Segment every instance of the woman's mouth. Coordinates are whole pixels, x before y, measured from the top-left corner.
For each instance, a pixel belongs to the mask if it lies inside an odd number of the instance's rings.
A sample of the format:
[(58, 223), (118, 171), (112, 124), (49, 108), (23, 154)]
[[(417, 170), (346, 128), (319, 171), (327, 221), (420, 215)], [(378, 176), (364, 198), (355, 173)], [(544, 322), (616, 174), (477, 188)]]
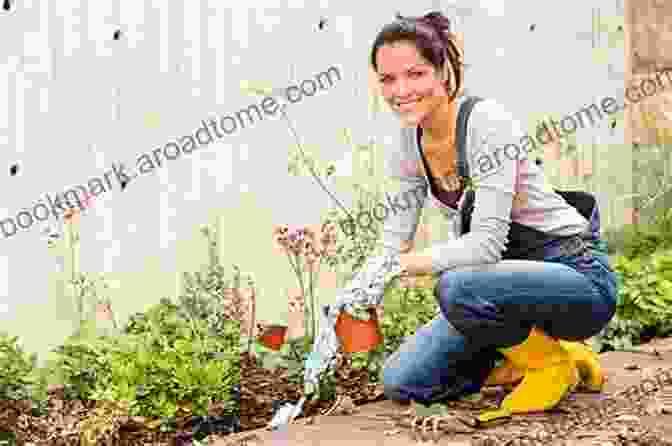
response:
[(417, 103), (419, 103), (421, 99), (417, 99), (411, 101), (397, 102), (395, 103), (396, 107), (399, 111), (407, 111), (411, 110), (415, 107)]

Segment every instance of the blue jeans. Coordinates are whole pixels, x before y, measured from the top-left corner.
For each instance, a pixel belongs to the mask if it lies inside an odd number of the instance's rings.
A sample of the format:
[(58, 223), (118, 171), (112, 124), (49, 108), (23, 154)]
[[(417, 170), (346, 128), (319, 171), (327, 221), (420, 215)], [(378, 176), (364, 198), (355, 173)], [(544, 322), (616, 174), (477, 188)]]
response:
[(479, 391), (498, 359), (504, 357), (496, 350), (519, 344), (526, 339), (532, 326), (540, 328), (550, 336), (572, 341), (582, 340), (598, 334), (616, 312), (617, 288), (616, 276), (609, 265), (607, 256), (588, 249), (583, 255), (547, 257), (544, 261), (504, 260), (496, 264), (454, 269), (442, 273), (435, 291), (441, 313), (404, 342), (386, 361), (383, 374), (384, 392), (388, 399), (405, 401), (414, 400), (425, 405), (448, 399), (453, 399)]

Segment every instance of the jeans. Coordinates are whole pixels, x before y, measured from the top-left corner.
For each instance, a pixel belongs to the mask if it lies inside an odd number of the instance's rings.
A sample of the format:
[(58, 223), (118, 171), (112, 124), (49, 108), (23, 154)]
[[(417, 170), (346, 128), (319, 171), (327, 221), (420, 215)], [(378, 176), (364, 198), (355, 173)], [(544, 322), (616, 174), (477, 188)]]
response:
[(439, 315), (409, 338), (386, 361), (383, 373), (384, 391), (388, 399), (405, 401), (412, 400), (425, 405), (478, 392), (494, 367), (497, 359), (503, 358), (498, 349), (520, 344), (526, 339), (532, 326), (536, 326), (552, 337), (572, 341), (583, 340), (598, 334), (614, 315), (616, 310), (617, 290), (616, 276), (609, 265), (607, 256), (589, 249), (583, 255), (547, 257), (542, 261), (504, 260), (495, 264), (459, 268), (442, 272), (435, 293), (441, 311)]

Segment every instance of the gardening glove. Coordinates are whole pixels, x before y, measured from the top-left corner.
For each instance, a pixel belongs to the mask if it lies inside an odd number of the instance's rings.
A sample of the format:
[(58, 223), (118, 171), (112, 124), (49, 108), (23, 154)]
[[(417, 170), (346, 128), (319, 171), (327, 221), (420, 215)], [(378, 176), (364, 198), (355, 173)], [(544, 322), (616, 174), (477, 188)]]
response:
[(317, 398), (320, 376), (323, 372), (333, 367), (335, 363), (339, 342), (335, 329), (337, 319), (341, 311), (346, 311), (356, 318), (361, 319), (369, 319), (367, 309), (382, 304), (383, 296), (386, 286), (403, 272), (400, 262), (400, 254), (392, 253), (369, 259), (352, 280), (349, 285), (337, 294), (336, 302), (331, 305), (324, 305), (320, 315), (319, 333), (315, 338), (313, 349), (306, 360), (304, 376), (304, 392), (306, 396), (314, 394)]

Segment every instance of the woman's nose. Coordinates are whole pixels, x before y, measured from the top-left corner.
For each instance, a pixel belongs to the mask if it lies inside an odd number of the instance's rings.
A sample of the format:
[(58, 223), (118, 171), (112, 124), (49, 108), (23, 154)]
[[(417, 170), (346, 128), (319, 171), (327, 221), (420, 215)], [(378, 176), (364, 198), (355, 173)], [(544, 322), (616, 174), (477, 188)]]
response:
[(407, 83), (403, 80), (399, 80), (395, 85), (393, 91), (393, 95), (394, 95), (396, 99), (404, 98), (406, 97), (409, 90)]

